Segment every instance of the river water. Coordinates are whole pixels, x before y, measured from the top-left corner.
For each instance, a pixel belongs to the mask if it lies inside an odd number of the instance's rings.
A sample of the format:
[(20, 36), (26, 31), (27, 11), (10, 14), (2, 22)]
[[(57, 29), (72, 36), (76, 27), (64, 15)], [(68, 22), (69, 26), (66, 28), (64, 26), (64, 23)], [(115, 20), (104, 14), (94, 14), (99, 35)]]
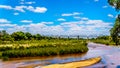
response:
[[(101, 56), (102, 58), (101, 62), (98, 63), (94, 65), (86, 67), (84, 68), (101, 68), (105, 67), (107, 68), (111, 68), (112, 65), (114, 65), (114, 66), (113, 68), (115, 67), (115, 64), (110, 60), (108, 59), (108, 55), (109, 56), (115, 53), (119, 53), (120, 51), (120, 49), (119, 48), (107, 46), (99, 44), (91, 43), (88, 44), (89, 51), (87, 53), (79, 54), (72, 54), (59, 56), (43, 57), (35, 57), (29, 58), (31, 57), (27, 58), (11, 59), (8, 61), (2, 61), (1, 59), (0, 64), (0, 68), (32, 68), (30, 67), (36, 68), (40, 68), (42, 66), (53, 64), (59, 63), (63, 63), (77, 61), (84, 60), (89, 58)], [(119, 61), (115, 61), (118, 63), (119, 65)], [(110, 63), (106, 62), (108, 61), (112, 63)]]

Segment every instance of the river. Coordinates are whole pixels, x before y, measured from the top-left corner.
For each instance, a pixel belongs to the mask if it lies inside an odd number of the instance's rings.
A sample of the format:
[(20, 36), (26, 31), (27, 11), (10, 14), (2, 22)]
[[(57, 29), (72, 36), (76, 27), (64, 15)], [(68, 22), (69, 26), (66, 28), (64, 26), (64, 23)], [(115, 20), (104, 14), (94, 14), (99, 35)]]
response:
[(42, 57), (23, 58), (15, 59), (11, 59), (8, 61), (4, 61), (0, 60), (0, 68), (26, 68), (24, 67), (28, 68), (31, 67), (36, 68), (40, 68), (41, 66), (53, 64), (59, 63), (63, 63), (77, 61), (84, 60), (89, 58), (101, 56), (102, 58), (101, 62), (98, 63), (94, 65), (86, 67), (84, 68), (104, 68), (102, 67), (111, 68), (116, 68), (119, 64), (120, 66), (120, 57), (119, 59), (120, 55), (119, 57), (120, 53), (120, 48), (108, 46), (100, 44), (90, 43), (88, 43), (88, 45), (89, 51), (87, 53), (79, 54), (73, 54), (58, 56)]

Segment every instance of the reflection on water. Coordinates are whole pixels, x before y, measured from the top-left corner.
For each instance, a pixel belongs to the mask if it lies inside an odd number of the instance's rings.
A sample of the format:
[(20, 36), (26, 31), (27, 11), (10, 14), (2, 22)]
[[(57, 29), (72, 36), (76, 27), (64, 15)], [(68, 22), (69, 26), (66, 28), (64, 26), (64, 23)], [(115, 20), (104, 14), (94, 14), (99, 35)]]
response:
[(73, 54), (58, 56), (44, 57), (38, 57), (32, 58), (28, 57), (30, 58), (24, 58), (20, 59), (22, 58), (16, 59), (10, 59), (10, 61), (5, 61), (7, 62), (0, 61), (0, 68), (12, 68), (23, 67), (27, 66), (34, 67), (48, 65), (50, 64), (63, 63), (77, 61), (84, 60), (89, 58), (101, 56), (102, 58), (102, 62), (99, 63), (92, 66), (89, 66), (89, 68), (91, 67), (92, 68), (97, 66), (101, 67), (99, 66), (105, 66), (105, 60), (104, 55), (112, 54), (112, 53), (120, 51), (119, 49), (114, 48), (106, 46), (96, 44), (90, 43), (88, 44), (89, 50), (87, 53), (79, 54)]
[(33, 64), (31, 63), (38, 64), (46, 65), (50, 64), (63, 63), (74, 61), (82, 60), (82, 58), (80, 58), (86, 54), (87, 53), (82, 53), (84, 54), (74, 54), (68, 55), (58, 56), (46, 57), (48, 58), (42, 57), (43, 58), (39, 57), (38, 59), (32, 58), (31, 57), (32, 61), (26, 60), (28, 59), (25, 60), (23, 60), (25, 61), (21, 63), (28, 64)]
[(8, 61), (2, 62), (4, 61), (0, 61), (0, 68), (14, 68), (21, 67), (30, 66), (34, 66), (35, 67), (40, 65), (41, 66), (52, 64), (60, 63), (64, 63), (68, 62), (77, 61), (83, 60), (86, 58), (81, 58), (87, 54), (85, 53), (81, 53), (83, 54), (71, 54), (67, 55), (57, 56), (43, 57), (36, 57), (22, 58), (16, 58), (18, 59), (14, 58), (13, 58)]

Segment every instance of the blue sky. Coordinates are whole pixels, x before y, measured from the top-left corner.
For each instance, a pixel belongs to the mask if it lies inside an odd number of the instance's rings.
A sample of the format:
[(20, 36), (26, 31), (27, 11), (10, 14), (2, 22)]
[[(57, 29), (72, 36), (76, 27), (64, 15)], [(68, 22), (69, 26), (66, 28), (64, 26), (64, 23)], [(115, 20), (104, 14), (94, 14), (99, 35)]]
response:
[(107, 0), (0, 0), (0, 30), (5, 30), (10, 33), (17, 31), (19, 31), (30, 32), (34, 34), (39, 33), (43, 35), (87, 35), (85, 36), (94, 35), (109, 35), (109, 31), (114, 24), (114, 23), (117, 13), (114, 8), (108, 5)]

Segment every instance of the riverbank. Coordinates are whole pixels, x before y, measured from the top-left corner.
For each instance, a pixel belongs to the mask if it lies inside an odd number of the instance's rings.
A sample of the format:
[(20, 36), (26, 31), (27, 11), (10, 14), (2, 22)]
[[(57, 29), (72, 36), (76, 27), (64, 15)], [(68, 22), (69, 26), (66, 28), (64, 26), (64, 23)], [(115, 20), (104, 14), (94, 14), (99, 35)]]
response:
[(100, 60), (101, 62), (101, 57), (95, 57), (97, 58), (92, 58), (80, 61), (76, 62), (71, 62), (63, 64), (56, 64), (40, 67), (43, 68), (78, 68), (92, 65), (98, 63)]
[[(8, 46), (7, 44), (3, 45), (0, 46), (1, 56), (4, 60), (9, 60), (9, 58), (14, 58), (29, 57), (37, 57), (42, 56), (40, 57), (49, 56), (61, 55), (68, 54), (83, 53), (87, 52), (88, 50), (86, 41), (82, 40), (73, 39), (71, 40), (65, 39), (67, 40), (61, 39), (62, 40), (56, 39), (55, 40), (53, 39), (51, 40), (40, 40), (30, 41), (32, 42), (26, 41), (22, 41), (23, 42), (21, 43), (20, 44), (21, 41), (20, 41), (14, 42), (16, 44), (8, 44), (12, 46)], [(25, 43), (27, 44), (23, 44), (22, 44), (23, 43)], [(29, 43), (28, 45), (27, 43), (29, 42)], [(16, 42), (20, 42), (19, 43), (18, 43)]]
[(89, 49), (89, 51), (81, 56), (80, 54), (76, 55), (71, 55), (73, 54), (66, 56), (55, 56), (51, 58), (50, 57), (31, 59), (33, 58), (28, 59), (24, 59), (23, 61), (23, 59), (8, 61), (2, 62), (4, 61), (0, 61), (0, 68), (16, 68), (22, 66), (26, 66), (24, 67), (29, 66), (34, 66), (35, 64), (35, 67), (39, 67), (48, 65), (55, 64), (63, 63), (72, 62), (79, 61), (91, 58), (101, 56), (102, 60), (101, 58), (101, 62), (91, 66), (85, 67), (86, 68), (97, 68), (102, 67), (100, 68), (104, 67), (111, 68), (115, 68), (120, 64), (119, 60), (120, 62), (119, 56), (120, 58), (119, 53), (120, 55), (120, 49), (115, 47), (108, 46), (100, 44), (92, 43), (88, 43), (88, 45), (87, 45)]
[(115, 42), (112, 41), (108, 39), (104, 40), (106, 39), (92, 39), (89, 41), (99, 44), (101, 44), (109, 46), (120, 46), (120, 44), (116, 45)]

